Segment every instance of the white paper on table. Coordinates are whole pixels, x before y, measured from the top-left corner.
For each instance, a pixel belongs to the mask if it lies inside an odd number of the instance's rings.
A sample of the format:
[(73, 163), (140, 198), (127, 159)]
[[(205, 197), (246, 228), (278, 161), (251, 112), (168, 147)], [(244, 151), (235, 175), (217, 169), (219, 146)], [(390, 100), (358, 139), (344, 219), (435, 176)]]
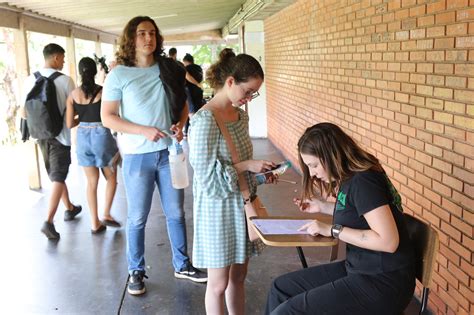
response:
[(315, 221), (310, 219), (302, 220), (298, 220), (276, 219), (253, 219), (252, 221), (254, 225), (258, 228), (261, 233), (265, 235), (269, 234), (274, 235), (286, 235), (309, 234), (305, 231), (298, 231), (303, 225)]

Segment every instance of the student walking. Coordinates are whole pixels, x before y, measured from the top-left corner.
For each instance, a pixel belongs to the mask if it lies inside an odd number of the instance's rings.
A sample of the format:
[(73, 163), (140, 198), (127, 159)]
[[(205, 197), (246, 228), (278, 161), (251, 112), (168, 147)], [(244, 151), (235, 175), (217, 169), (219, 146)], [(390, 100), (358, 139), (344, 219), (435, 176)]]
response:
[[(44, 47), (43, 54), (45, 63), (43, 68), (26, 79), (25, 84), (25, 91), (31, 92), (35, 84), (39, 80), (43, 80), (42, 77), (46, 77), (53, 81), (55, 89), (57, 105), (61, 116), (62, 124), (61, 130), (57, 136), (49, 139), (41, 139), (37, 140), (39, 146), (41, 150), (48, 176), (52, 183), (48, 207), (47, 218), (42, 226), (41, 231), (49, 240), (59, 240), (60, 234), (55, 230), (54, 219), (60, 199), (66, 208), (64, 215), (64, 221), (71, 221), (81, 212), (82, 208), (80, 205), (75, 205), (70, 201), (68, 189), (65, 181), (67, 177), (71, 160), (70, 152), (71, 148), (71, 137), (70, 130), (66, 125), (65, 119), (66, 101), (69, 94), (74, 88), (74, 83), (70, 77), (59, 72), (63, 68), (65, 55), (65, 51), (61, 46), (51, 43)], [(32, 127), (33, 112), (28, 113), (28, 108), (23, 108), (22, 112), (22, 116), (27, 119), (29, 125)], [(44, 126), (47, 122), (43, 121), (34, 123)], [(29, 95), (25, 95), (24, 99), (26, 104)]]
[[(273, 162), (262, 160), (253, 160), (253, 149), (249, 134), (248, 117), (247, 113), (239, 107), (256, 97), (264, 78), (263, 70), (257, 60), (249, 55), (242, 54), (223, 59), (211, 66), (207, 73), (208, 82), (215, 91), (215, 96), (194, 115), (191, 122), (193, 131), (190, 136), (190, 161), (194, 171), (193, 193), (194, 197), (194, 234), (193, 261), (196, 266), (208, 269), (209, 278), (205, 298), (205, 305), (207, 314), (224, 314), (225, 304), (229, 314), (244, 314), (245, 306), (245, 290), (244, 285), (250, 257), (261, 252), (263, 245), (260, 241), (252, 242), (248, 238), (246, 219), (244, 211), (244, 202), (239, 186), (239, 174), (244, 177), (250, 192), (251, 200), (256, 194), (256, 183), (250, 172), (258, 173), (270, 169), (275, 166)], [(227, 128), (241, 162), (234, 164), (228, 145), (217, 123), (218, 119)]]
[[(95, 78), (97, 71), (97, 67), (95, 62), (92, 58), (86, 57), (80, 60), (78, 69), (82, 84), (77, 88), (72, 91), (67, 100), (66, 122), (69, 129), (78, 125), (76, 147), (78, 164), (83, 167), (87, 180), (87, 196), (91, 217), (91, 231), (94, 235), (106, 231), (106, 226), (117, 227), (122, 226), (111, 216), (110, 212), (115, 194), (117, 183), (116, 163), (118, 158), (118, 150), (116, 142), (111, 133), (110, 129), (103, 127), (101, 120), (100, 114), (102, 90), (102, 86), (95, 84)], [(107, 181), (106, 188), (103, 218), (101, 222), (98, 217), (98, 209), (97, 192), (100, 173), (101, 170)]]
[(127, 250), (128, 268), (130, 276), (128, 288), (128, 292), (133, 295), (143, 294), (145, 290), (144, 280), (145, 274), (145, 227), (151, 207), (152, 197), (156, 185), (159, 191), (162, 206), (165, 216), (172, 253), (172, 261), (175, 272), (175, 277), (200, 282), (207, 282), (207, 274), (193, 267), (187, 253), (187, 245), (184, 206), (184, 190), (172, 188), (167, 146), (172, 143), (168, 135), (172, 132), (179, 142), (183, 136), (181, 129), (187, 118), (188, 114), (184, 89), (185, 81), (185, 70), (171, 59), (163, 55), (163, 38), (154, 20), (145, 16), (139, 16), (130, 20), (124, 29), (117, 58), (118, 65), (107, 76), (104, 86), (101, 116), (105, 126), (119, 132), (118, 137), (119, 147), (123, 156), (123, 176), (128, 205), (127, 229)]

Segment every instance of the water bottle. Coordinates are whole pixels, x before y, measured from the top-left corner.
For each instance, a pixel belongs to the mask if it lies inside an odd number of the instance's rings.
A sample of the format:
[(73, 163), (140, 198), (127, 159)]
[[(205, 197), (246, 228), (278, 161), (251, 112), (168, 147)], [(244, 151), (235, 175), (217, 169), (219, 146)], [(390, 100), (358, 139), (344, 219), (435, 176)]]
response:
[(172, 185), (175, 189), (181, 189), (185, 188), (189, 185), (188, 170), (186, 160), (186, 156), (183, 151), (182, 147), (176, 139), (177, 138), (172, 138), (172, 145), (168, 146), (169, 155), (170, 171), (171, 175)]
[(286, 172), (287, 169), (291, 168), (291, 166), (292, 166), (290, 161), (284, 161), (280, 163), (275, 167), (275, 168), (269, 171), (262, 173), (255, 174), (255, 178), (257, 183), (257, 185), (263, 184), (267, 182), (267, 180), (270, 176), (277, 175), (279, 176)]

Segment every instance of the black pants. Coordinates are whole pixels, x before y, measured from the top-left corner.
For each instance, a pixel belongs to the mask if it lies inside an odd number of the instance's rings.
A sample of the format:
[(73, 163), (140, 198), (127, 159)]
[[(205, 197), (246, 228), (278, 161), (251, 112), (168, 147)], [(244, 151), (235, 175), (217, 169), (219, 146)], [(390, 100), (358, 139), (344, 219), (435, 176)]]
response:
[(345, 266), (345, 261), (341, 261), (309, 268), (286, 274), (275, 279), (272, 284), (271, 290), (268, 296), (265, 314), (277, 315), (284, 314), (332, 314), (349, 314), (354, 315), (387, 314), (400, 315), (412, 298), (415, 286), (415, 278), (414, 271), (405, 269), (377, 275), (367, 275), (347, 273)]

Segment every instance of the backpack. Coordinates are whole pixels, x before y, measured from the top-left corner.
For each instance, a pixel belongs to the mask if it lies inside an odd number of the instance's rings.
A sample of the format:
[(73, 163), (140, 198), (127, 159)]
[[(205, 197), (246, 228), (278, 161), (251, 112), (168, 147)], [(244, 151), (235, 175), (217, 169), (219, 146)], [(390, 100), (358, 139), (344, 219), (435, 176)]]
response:
[(34, 86), (27, 96), (25, 106), (27, 116), (26, 120), (29, 133), (32, 137), (39, 140), (52, 139), (59, 135), (63, 127), (63, 116), (60, 112), (57, 101), (56, 88), (54, 82), (56, 78), (63, 74), (59, 72), (54, 72), (51, 76), (47, 77), (42, 76), (39, 72), (34, 72), (36, 81)]

